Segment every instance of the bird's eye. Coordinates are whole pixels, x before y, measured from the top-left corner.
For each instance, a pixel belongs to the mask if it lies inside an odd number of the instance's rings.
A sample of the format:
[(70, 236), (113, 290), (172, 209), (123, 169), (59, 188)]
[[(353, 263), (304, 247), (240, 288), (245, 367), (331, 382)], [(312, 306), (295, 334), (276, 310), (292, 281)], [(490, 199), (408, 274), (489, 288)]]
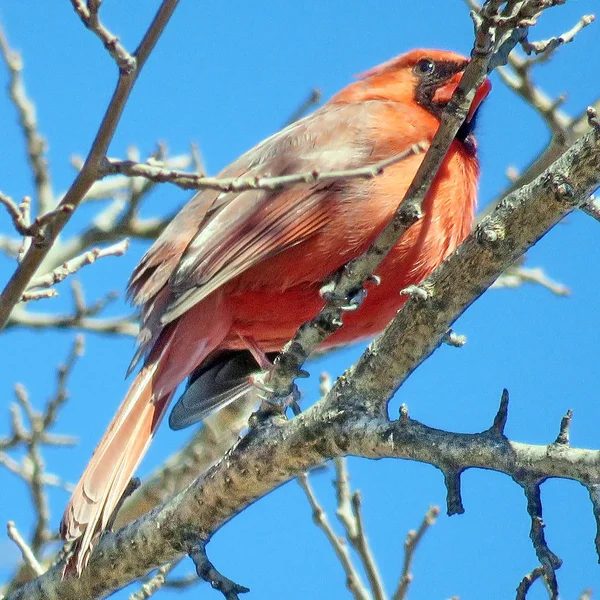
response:
[(431, 75), (435, 70), (435, 65), (434, 61), (428, 58), (423, 58), (418, 61), (415, 65), (413, 69), (414, 73), (420, 76)]

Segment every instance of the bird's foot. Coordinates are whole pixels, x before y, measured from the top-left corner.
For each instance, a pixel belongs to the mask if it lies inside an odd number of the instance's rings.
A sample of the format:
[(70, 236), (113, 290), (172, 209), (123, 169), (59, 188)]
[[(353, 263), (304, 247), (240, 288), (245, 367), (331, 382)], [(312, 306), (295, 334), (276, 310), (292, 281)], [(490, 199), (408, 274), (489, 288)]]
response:
[(255, 340), (251, 337), (244, 336), (238, 332), (238, 335), (245, 344), (255, 360), (262, 371), (268, 372), (273, 366), (273, 363), (271, 361)]
[(265, 370), (254, 374), (249, 377), (249, 381), (258, 391), (257, 395), (261, 400), (261, 404), (255, 416), (260, 420), (273, 416), (284, 416), (287, 409), (291, 407), (295, 415), (300, 412), (298, 404), (301, 394), (296, 384), (292, 383), (290, 391), (286, 396), (275, 396), (275, 391), (268, 383), (270, 375), (270, 370)]
[[(367, 291), (363, 285), (360, 286), (346, 294), (340, 293), (337, 289), (342, 274), (347, 272), (348, 267), (344, 267), (344, 269), (334, 275), (329, 282), (322, 286), (319, 292), (321, 296), (325, 301), (335, 303), (342, 311), (349, 312), (357, 310), (363, 303), (367, 295)], [(365, 284), (369, 283), (378, 286), (381, 281), (379, 276), (372, 274), (365, 280)]]
[(415, 285), (410, 285), (400, 291), (400, 295), (406, 295), (417, 300), (424, 301), (428, 300), (430, 298), (430, 294), (428, 290), (421, 286)]
[(347, 296), (339, 295), (335, 290), (335, 282), (332, 281), (324, 285), (320, 290), (321, 297), (327, 302), (331, 302), (338, 306), (343, 312), (351, 312), (357, 310), (362, 304), (367, 295), (366, 289), (362, 287), (357, 290), (353, 291)]

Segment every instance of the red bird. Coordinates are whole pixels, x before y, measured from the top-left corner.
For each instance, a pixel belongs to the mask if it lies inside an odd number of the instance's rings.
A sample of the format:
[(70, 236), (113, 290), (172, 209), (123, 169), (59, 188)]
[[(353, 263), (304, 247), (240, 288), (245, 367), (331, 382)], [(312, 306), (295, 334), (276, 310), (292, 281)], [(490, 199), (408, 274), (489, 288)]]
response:
[[(179, 384), (189, 376), (188, 387), (170, 415), (170, 426), (176, 430), (196, 422), (250, 390), (249, 376), (261, 369), (254, 357), (280, 351), (302, 323), (312, 318), (324, 304), (319, 290), (339, 268), (366, 250), (393, 215), (424, 157), (413, 155), (389, 167), (375, 179), (351, 179), (298, 184), (274, 191), (256, 190), (237, 192), (199, 191), (177, 215), (137, 265), (128, 286), (134, 304), (141, 306), (141, 328), (134, 365), (143, 357), (143, 364), (69, 501), (60, 527), (63, 540), (78, 540), (72, 566), (79, 574), (89, 560), (94, 536), (103, 531), (150, 442)], [(219, 177), (272, 177), (294, 173), (355, 169), (399, 154), (420, 141), (431, 141), (439, 126), (441, 113), (459, 82), (469, 60), (452, 52), (418, 49), (391, 60), (367, 72), (328, 101), (322, 108), (265, 140), (223, 170)], [(408, 230), (377, 270), (381, 285), (372, 288), (360, 309), (345, 316), (343, 327), (325, 341), (323, 348), (344, 344), (379, 333), (405, 301), (398, 291), (427, 277), (469, 233), (474, 217), (478, 169), (473, 131), (476, 111), (491, 89), (487, 79), (476, 93), (466, 121), (453, 142), (423, 205), (424, 216)]]

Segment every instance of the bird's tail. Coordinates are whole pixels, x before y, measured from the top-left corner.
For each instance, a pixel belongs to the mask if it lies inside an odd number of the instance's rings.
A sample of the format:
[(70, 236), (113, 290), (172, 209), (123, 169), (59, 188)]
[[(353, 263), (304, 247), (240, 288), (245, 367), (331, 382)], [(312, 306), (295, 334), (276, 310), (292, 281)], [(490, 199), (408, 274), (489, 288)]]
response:
[(157, 359), (146, 363), (134, 380), (120, 407), (100, 442), (73, 493), (65, 511), (60, 527), (61, 536), (65, 540), (77, 540), (73, 555), (66, 569), (79, 575), (88, 562), (96, 534), (105, 529), (136, 469), (143, 457), (165, 413), (173, 394), (173, 390), (157, 398), (153, 396), (154, 383), (162, 352)]
[(61, 537), (67, 541), (76, 540), (74, 551), (65, 568), (65, 572), (75, 572), (78, 576), (87, 564), (97, 535), (106, 529), (137, 467), (145, 454), (164, 415), (177, 386), (220, 344), (229, 330), (231, 321), (222, 310), (221, 296), (216, 294), (189, 311), (176, 322), (166, 326), (157, 337), (143, 367), (133, 381), (122, 403), (95, 451), (68, 503), (60, 527)]

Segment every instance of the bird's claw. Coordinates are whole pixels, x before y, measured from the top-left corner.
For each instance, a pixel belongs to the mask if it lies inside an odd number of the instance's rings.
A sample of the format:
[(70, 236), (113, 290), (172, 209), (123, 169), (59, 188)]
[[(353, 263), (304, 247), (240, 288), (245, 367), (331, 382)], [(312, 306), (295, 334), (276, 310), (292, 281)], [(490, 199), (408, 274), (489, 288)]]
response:
[(274, 389), (267, 384), (268, 379), (270, 375), (270, 371), (266, 370), (249, 375), (249, 383), (259, 391), (258, 395), (261, 399), (265, 399), (267, 395), (271, 395), (274, 393)]
[(365, 288), (360, 288), (357, 292), (352, 295), (347, 299), (345, 304), (340, 305), (341, 310), (345, 312), (351, 312), (357, 310), (362, 304), (367, 296), (367, 292)]
[(335, 292), (334, 285), (327, 284), (320, 289), (320, 294), (323, 299), (328, 302), (332, 302), (338, 306), (343, 312), (351, 312), (357, 310), (363, 303), (367, 295), (366, 289), (362, 287), (346, 296), (341, 296)]
[[(261, 417), (280, 415), (284, 414), (288, 407), (291, 407), (295, 414), (297, 414), (298, 406), (298, 402), (301, 397), (300, 391), (295, 383), (292, 383), (289, 394), (284, 397), (278, 397), (274, 396), (275, 390), (267, 383), (270, 375), (270, 371), (264, 371), (251, 375), (249, 378), (250, 383), (258, 390), (257, 395), (261, 402), (258, 412)], [(305, 371), (301, 371), (301, 376), (308, 375)]]
[(424, 301), (429, 299), (430, 295), (428, 291), (424, 288), (416, 285), (411, 285), (399, 291), (401, 295), (407, 295), (415, 299)]

